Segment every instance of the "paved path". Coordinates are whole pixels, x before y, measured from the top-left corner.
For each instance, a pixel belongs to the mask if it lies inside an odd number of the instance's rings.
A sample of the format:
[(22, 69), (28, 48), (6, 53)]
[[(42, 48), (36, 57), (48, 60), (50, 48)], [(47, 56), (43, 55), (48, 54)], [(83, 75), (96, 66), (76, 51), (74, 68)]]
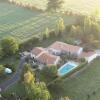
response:
[(22, 57), (18, 66), (17, 65), (17, 69), (14, 75), (9, 79), (0, 84), (1, 91), (5, 91), (8, 87), (12, 85), (20, 79), (21, 72), (22, 72), (25, 61), (25, 58), (27, 57)]

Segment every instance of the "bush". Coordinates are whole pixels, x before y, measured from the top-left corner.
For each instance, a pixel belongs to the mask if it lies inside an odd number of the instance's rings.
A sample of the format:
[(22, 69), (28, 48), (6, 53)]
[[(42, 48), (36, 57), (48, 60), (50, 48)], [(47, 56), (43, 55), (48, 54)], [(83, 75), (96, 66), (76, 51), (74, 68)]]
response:
[(2, 65), (0, 65), (0, 76), (4, 74), (5, 67)]
[(40, 38), (37, 34), (36, 36), (35, 36), (31, 39), (32, 43), (34, 43), (39, 42)]
[(56, 34), (55, 30), (51, 30), (49, 33), (50, 38), (51, 37), (55, 37), (56, 35)]
[(4, 56), (4, 53), (2, 49), (0, 47), (0, 58), (1, 60)]
[(71, 30), (72, 25), (67, 25), (66, 27), (66, 31), (69, 33)]
[(80, 61), (82, 62), (86, 62), (86, 59), (85, 58), (81, 58)]
[(68, 38), (63, 42), (73, 45), (74, 43), (74, 39), (72, 38)]

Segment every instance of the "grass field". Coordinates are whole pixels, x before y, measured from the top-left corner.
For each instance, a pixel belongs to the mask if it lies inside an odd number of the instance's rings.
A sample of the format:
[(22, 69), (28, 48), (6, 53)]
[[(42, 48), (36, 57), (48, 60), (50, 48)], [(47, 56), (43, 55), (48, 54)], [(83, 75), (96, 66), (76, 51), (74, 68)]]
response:
[[(5, 1), (6, 2), (0, 1), (0, 39), (1, 39), (7, 36), (11, 36), (16, 37), (19, 42), (22, 42), (27, 40), (31, 38), (35, 35), (41, 33), (39, 32), (43, 32), (46, 28), (46, 27), (51, 28), (49, 29), (55, 28), (57, 21), (62, 15), (56, 14), (51, 15), (46, 13), (44, 13), (37, 11), (36, 10), (32, 11), (26, 8), (19, 7), (15, 5), (9, 3)], [(62, 17), (64, 17), (66, 25), (67, 24), (73, 24), (75, 22), (75, 18), (74, 18), (70, 16), (62, 16)]]
[[(53, 90), (53, 94), (55, 98), (54, 100), (58, 100), (57, 98), (61, 95), (65, 95), (70, 97), (71, 100), (100, 100), (100, 95), (99, 97), (100, 93), (99, 95), (100, 91), (100, 58), (97, 59), (89, 65), (87, 66), (86, 70), (83, 71), (68, 79), (65, 79), (60, 85), (62, 88), (63, 86), (63, 89), (58, 91), (58, 93), (54, 91)], [(87, 99), (87, 95), (90, 95), (90, 99)], [(91, 94), (95, 91), (96, 92), (95, 95)]]

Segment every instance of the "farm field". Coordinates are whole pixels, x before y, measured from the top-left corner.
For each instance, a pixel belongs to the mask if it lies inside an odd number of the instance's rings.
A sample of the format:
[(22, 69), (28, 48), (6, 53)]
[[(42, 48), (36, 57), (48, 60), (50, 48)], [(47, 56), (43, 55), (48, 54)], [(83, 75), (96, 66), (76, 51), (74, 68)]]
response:
[(33, 36), (37, 34), (39, 34), (45, 30), (47, 26), (50, 30), (51, 29), (56, 27), (57, 20), (61, 17), (63, 17), (65, 19), (65, 23), (68, 24), (73, 24), (76, 20), (74, 16), (74, 18), (70, 16), (64, 16), (57, 14), (50, 15), (50, 14), (39, 12), (41, 11), (35, 11), (37, 10), (32, 11), (26, 8), (23, 8), (9, 3), (5, 1), (4, 3), (2, 0), (0, 2), (0, 40), (5, 37), (10, 36), (14, 36), (12, 37), (18, 38), (16, 39), (20, 42), (23, 42), (29, 39)]
[[(62, 9), (62, 10), (66, 11), (67, 10), (71, 10), (83, 13), (92, 13), (95, 9), (100, 8), (100, 0), (63, 0), (64, 2)], [(40, 1), (36, 0), (20, 0), (22, 1), (18, 0), (14, 0), (12, 1), (16, 1), (20, 2), (18, 1), (25, 3), (33, 4), (35, 7), (43, 9), (43, 10), (47, 8), (47, 4), (49, 0), (38, 0)]]

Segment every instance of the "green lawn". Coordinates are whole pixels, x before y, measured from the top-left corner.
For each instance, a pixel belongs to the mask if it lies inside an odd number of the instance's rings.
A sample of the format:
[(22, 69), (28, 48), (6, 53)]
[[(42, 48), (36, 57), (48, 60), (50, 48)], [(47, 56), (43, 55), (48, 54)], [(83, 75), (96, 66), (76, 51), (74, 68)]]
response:
[(16, 93), (20, 98), (25, 97), (25, 90), (23, 85), (19, 83), (14, 83), (16, 84), (12, 85), (12, 87), (8, 88), (9, 89), (5, 92), (2, 92), (3, 96), (5, 97), (9, 97), (9, 93)]
[(92, 95), (89, 100), (100, 100), (100, 88), (99, 91), (96, 92), (96, 94)]
[[(58, 100), (59, 96), (64, 95), (69, 96), (71, 100), (86, 100), (87, 98), (88, 93), (90, 95), (91, 99), (88, 100), (92, 100), (100, 100), (100, 95), (99, 97), (100, 93), (99, 95), (100, 91), (100, 58), (98, 58), (89, 65), (88, 65), (86, 69), (78, 74), (68, 79), (65, 79), (60, 85), (63, 89), (58, 91), (58, 93), (55, 93), (55, 91), (52, 92), (54, 97), (56, 98), (53, 100)], [(93, 94), (91, 93), (94, 93), (92, 92), (96, 91), (96, 95), (94, 97)], [(95, 98), (93, 99), (92, 98), (92, 97)], [(96, 99), (97, 96), (98, 99)]]

